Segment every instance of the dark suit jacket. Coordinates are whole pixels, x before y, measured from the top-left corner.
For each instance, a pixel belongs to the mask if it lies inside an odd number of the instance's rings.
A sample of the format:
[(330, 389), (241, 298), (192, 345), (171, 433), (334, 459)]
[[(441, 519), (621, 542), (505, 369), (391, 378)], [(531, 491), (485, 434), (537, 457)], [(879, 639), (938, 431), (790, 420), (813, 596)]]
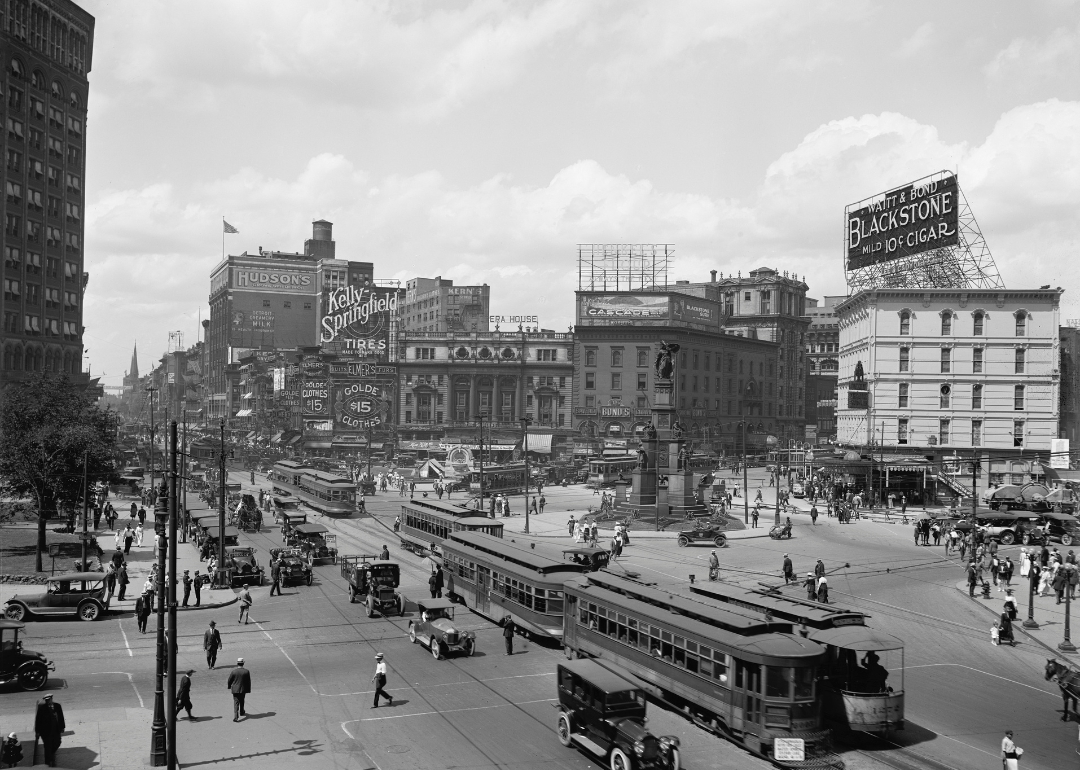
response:
[(66, 724), (61, 705), (55, 702), (49, 703), (44, 700), (37, 702), (37, 710), (35, 720), (35, 734), (42, 736), (59, 737), (66, 728)]
[(176, 695), (178, 701), (185, 701), (190, 698), (191, 681), (189, 676), (185, 674), (178, 683), (177, 696)]
[(209, 628), (204, 633), (204, 650), (216, 649), (223, 646), (219, 633), (216, 628)]
[(234, 694), (247, 693), (251, 693), (251, 685), (250, 672), (241, 666), (236, 666), (230, 674), (227, 682), (227, 686)]

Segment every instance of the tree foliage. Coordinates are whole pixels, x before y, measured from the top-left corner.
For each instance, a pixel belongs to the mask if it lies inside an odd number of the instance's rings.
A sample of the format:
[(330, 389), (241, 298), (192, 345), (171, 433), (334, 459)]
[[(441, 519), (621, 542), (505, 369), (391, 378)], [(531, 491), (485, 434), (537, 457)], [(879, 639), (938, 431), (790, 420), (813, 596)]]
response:
[(84, 385), (76, 383), (67, 377), (41, 373), (26, 381), (9, 385), (0, 397), (0, 485), (9, 495), (34, 497), (38, 514), (37, 570), (42, 571), (42, 554), (46, 549), (46, 520), (53, 517), (63, 505), (73, 505), (82, 498), (84, 455), (89, 483), (118, 481), (114, 460), (116, 439), (116, 418), (113, 412), (98, 408), (94, 394)]

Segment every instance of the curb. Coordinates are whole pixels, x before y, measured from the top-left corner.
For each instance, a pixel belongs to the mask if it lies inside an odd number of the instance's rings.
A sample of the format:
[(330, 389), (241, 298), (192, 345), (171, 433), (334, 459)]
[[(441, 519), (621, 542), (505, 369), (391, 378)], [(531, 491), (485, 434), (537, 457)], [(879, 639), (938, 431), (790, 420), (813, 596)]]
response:
[[(1013, 630), (1021, 633), (1035, 643), (1042, 647), (1052, 655), (1071, 665), (1074, 661), (1066, 656), (1063, 652), (1032, 635), (1029, 629), (1023, 628), (1022, 621), (1018, 620), (1013, 622)], [(967, 598), (988, 611), (995, 617), (999, 615), (993, 609), (980, 601), (978, 596), (972, 598), (968, 593), (968, 586), (966, 581), (961, 581), (954, 586)]]
[[(220, 602), (202, 604), (198, 606), (190, 606), (186, 607), (176, 606), (177, 613), (213, 609), (218, 609), (232, 605), (238, 602), (238, 596), (234, 595), (231, 599)], [(111, 614), (118, 614), (130, 612), (134, 614), (134, 605), (130, 608), (110, 608), (107, 612)]]

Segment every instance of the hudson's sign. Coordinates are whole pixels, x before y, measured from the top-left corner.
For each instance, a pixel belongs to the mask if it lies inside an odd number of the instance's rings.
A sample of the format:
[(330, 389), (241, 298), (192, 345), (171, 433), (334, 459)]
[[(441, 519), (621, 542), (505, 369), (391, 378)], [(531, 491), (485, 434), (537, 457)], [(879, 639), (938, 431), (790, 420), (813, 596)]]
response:
[(311, 294), (315, 293), (315, 276), (292, 271), (272, 270), (258, 270), (235, 267), (233, 284), (234, 288), (248, 290)]

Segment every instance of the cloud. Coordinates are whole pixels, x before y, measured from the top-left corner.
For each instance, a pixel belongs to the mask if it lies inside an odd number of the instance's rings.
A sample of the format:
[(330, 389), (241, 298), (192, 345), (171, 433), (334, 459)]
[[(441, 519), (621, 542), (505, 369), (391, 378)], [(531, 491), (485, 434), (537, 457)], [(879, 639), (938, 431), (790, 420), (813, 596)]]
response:
[(935, 30), (934, 26), (931, 22), (927, 22), (916, 29), (913, 34), (903, 41), (900, 45), (897, 52), (898, 56), (905, 58), (909, 58), (918, 55), (928, 48), (935, 39)]
[(1032, 89), (1039, 89), (1049, 95), (1059, 96), (1063, 93), (1076, 92), (1080, 70), (1080, 26), (1072, 28), (1058, 27), (1043, 39), (1015, 38), (985, 66), (988, 88), (1026, 93), (1028, 100), (1032, 97)]

